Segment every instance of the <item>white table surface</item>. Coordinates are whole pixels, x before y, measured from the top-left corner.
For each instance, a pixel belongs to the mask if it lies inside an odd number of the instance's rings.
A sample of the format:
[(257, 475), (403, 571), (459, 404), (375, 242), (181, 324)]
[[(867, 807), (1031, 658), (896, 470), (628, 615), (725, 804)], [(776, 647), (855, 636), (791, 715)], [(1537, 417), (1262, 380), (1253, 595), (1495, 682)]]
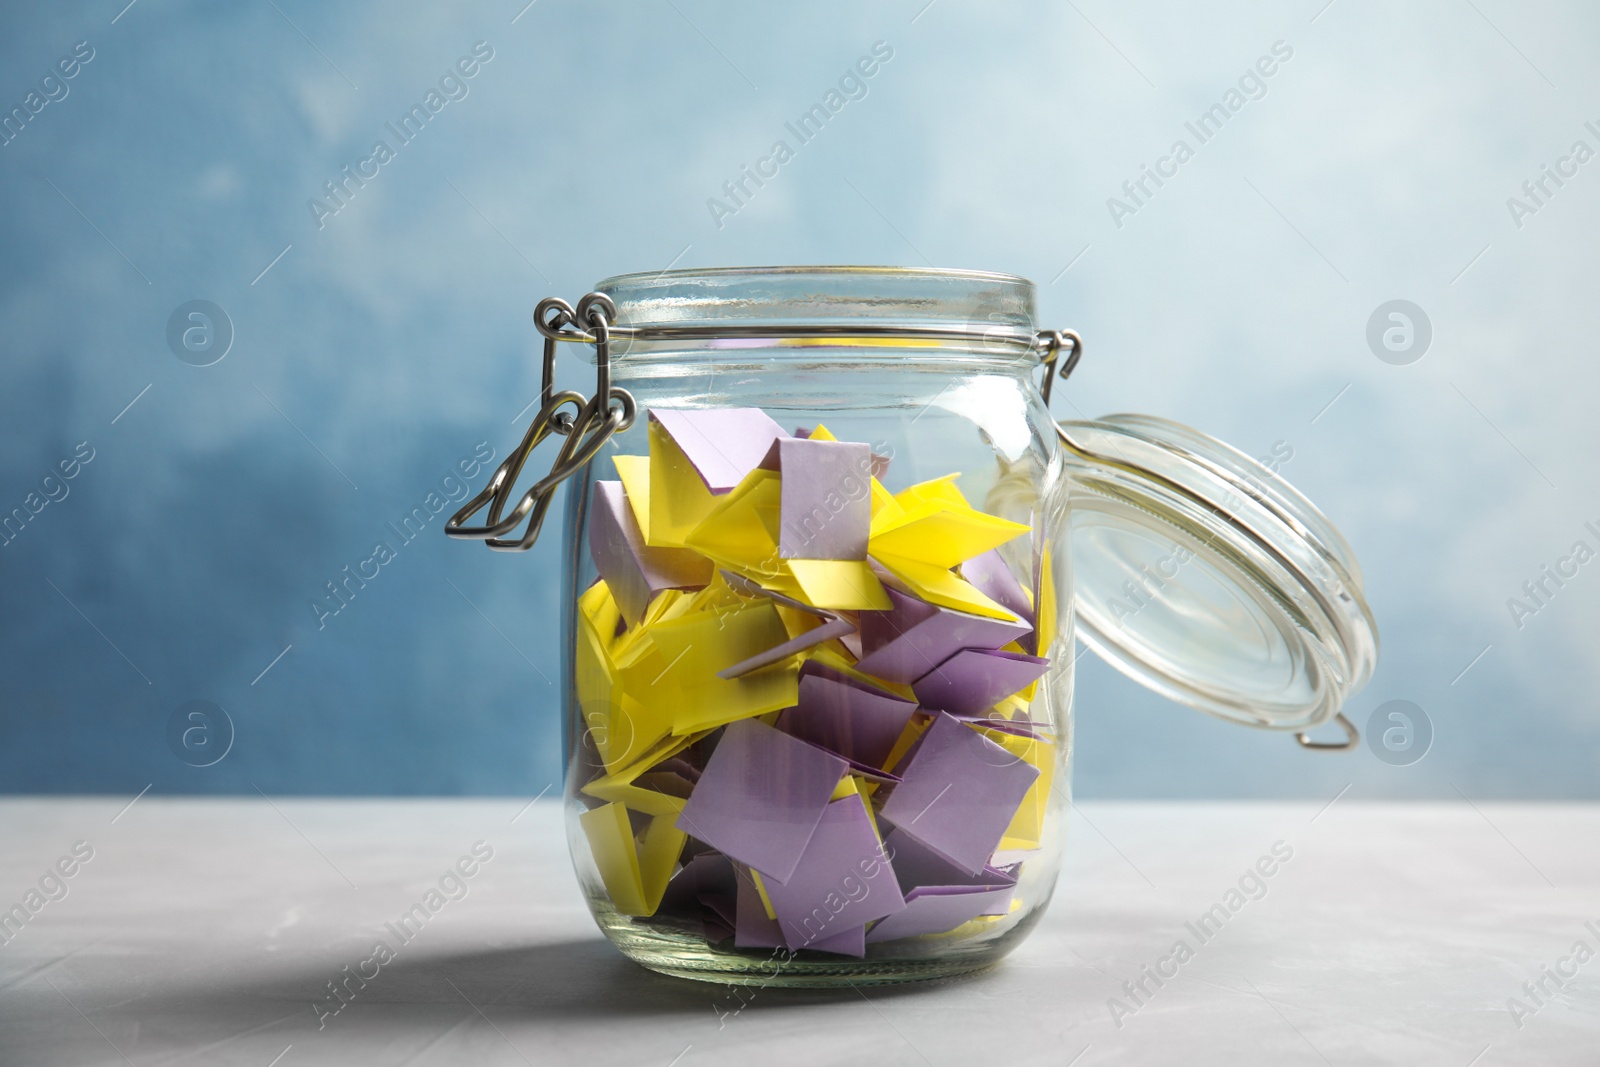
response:
[[(744, 1007), (720, 987), (654, 976), (621, 957), (597, 934), (575, 887), (556, 805), (548, 800), (170, 800), (147, 795), (125, 810), (129, 797), (0, 800), (0, 908), (10, 908), (77, 840), (89, 841), (95, 856), (0, 951), (0, 1065), (28, 1065), (584, 1064), (1077, 1064), (1587, 1064), (1600, 1063), (1600, 957), (1517, 1027), (1506, 1002), (1583, 940), (1600, 951), (1600, 876), (1600, 806), (1366, 804), (1350, 796), (1323, 804), (1081, 804), (1074, 813), (1069, 859), (1052, 908), (1030, 939), (993, 972), (964, 981), (837, 992), (758, 990)], [(351, 1004), (319, 1030), (313, 1005), (344, 966), (368, 957), (375, 937), (480, 838), (495, 850), (460, 900), (447, 904)], [(1185, 929), (1280, 839), (1294, 855), (1211, 941), (1200, 946)], [(1183, 936), (1195, 955), (1118, 1028), (1106, 1002)]]

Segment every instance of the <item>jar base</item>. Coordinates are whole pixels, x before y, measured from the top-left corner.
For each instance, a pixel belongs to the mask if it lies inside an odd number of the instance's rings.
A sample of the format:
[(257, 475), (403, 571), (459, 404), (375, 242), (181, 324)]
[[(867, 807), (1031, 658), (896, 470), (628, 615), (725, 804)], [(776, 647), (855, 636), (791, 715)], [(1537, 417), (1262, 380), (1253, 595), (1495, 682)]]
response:
[(1024, 922), (981, 942), (953, 945), (942, 939), (909, 950), (899, 945), (869, 946), (866, 959), (817, 952), (734, 948), (730, 940), (723, 945), (708, 944), (702, 936), (667, 925), (634, 920), (608, 911), (594, 915), (603, 932), (624, 955), (649, 970), (672, 977), (715, 984), (765, 988), (810, 989), (923, 982), (972, 976), (993, 968), (1025, 934)]

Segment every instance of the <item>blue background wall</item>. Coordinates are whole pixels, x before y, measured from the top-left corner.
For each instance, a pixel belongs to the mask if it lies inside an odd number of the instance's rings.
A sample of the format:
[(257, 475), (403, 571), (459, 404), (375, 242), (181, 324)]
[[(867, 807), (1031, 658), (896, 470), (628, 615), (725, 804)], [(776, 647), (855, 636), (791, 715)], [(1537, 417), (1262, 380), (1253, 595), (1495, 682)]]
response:
[[(1290, 446), (1283, 473), (1325, 507), (1359, 549), (1386, 646), (1377, 678), (1350, 706), (1359, 723), (1387, 699), (1413, 700), (1434, 723), (1434, 749), (1413, 767), (1386, 766), (1367, 751), (1329, 758), (1162, 703), (1086, 657), (1080, 687), (1079, 793), (1104, 796), (1360, 795), (1597, 796), (1600, 562), (1587, 564), (1519, 628), (1506, 601), (1600, 523), (1594, 237), (1600, 217), (1600, 162), (1589, 162), (1518, 220), (1506, 202), (1581, 139), (1599, 150), (1594, 11), (1586, 6), (1348, 0), (1213, 6), (889, 4), (761, 8), (678, 0), (587, 6), (556, 0), (417, 5), (114, 1), (11, 7), (0, 19), (0, 105), (11, 110), (82, 40), (94, 56), (0, 153), (0, 511), (18, 507), (84, 441), (94, 457), (0, 552), (0, 788), (13, 791), (535, 794), (558, 775), (556, 539), (519, 558), (446, 542), (439, 518), (322, 628), (308, 604), (484, 442), (503, 456), (538, 385), (531, 306), (546, 293), (574, 299), (611, 272), (681, 266), (793, 262), (924, 263), (1020, 272), (1041, 283), (1043, 319), (1083, 331), (1090, 353), (1059, 406), (1064, 415), (1138, 409), (1191, 422), (1257, 455)], [(749, 204), (719, 224), (706, 204), (881, 39), (894, 58)], [(317, 220), (307, 205), (481, 40), (494, 56), (336, 215)], [(1157, 159), (1278, 40), (1292, 50), (1264, 88), (1132, 213), (1115, 219), (1106, 202)], [(225, 707), (237, 733), (226, 759), (198, 769), (174, 756), (168, 722), (191, 699)], [(168, 348), (168, 317), (194, 298), (222, 306), (236, 334), (221, 362), (197, 368)], [(1367, 346), (1368, 316), (1396, 297), (1424, 308), (1434, 337), (1420, 362), (1390, 366)], [(563, 381), (586, 384), (570, 356)]]

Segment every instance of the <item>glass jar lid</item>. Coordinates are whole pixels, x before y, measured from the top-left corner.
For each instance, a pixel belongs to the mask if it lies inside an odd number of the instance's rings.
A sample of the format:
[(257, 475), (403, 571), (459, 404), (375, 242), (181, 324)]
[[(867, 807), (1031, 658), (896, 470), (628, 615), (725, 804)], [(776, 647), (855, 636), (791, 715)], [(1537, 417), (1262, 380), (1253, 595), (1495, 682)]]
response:
[[(1060, 434), (1072, 480), (1069, 507), (1077, 620), (1084, 643), (1125, 674), (1167, 697), (1236, 722), (1263, 727), (1304, 731), (1336, 716), (1347, 696), (1370, 678), (1378, 653), (1376, 624), (1363, 594), (1361, 571), (1347, 542), (1311, 502), (1262, 463), (1221, 442), (1180, 424), (1151, 416), (1119, 414), (1093, 421), (1061, 423)], [(1340, 719), (1353, 740), (1354, 728)]]

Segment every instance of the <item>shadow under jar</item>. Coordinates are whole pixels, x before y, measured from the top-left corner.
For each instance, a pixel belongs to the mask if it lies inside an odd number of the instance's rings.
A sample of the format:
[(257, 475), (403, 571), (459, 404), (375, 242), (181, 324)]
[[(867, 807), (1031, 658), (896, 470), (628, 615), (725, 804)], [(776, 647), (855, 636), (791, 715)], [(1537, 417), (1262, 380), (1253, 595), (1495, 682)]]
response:
[[(1296, 732), (1306, 747), (1349, 748), (1356, 735), (1338, 708), (1373, 670), (1377, 636), (1350, 547), (1311, 504), (1254, 460), (1177, 423), (1134, 415), (1057, 426), (1047, 408), (1052, 373), (1066, 377), (1082, 351), (1076, 334), (1037, 330), (1031, 282), (984, 272), (846, 267), (681, 270), (606, 279), (578, 308), (537, 313), (547, 340), (545, 410), (488, 488), (450, 521), (449, 533), (512, 549), (530, 546), (555, 483), (572, 474), (564, 550), (565, 809), (574, 864), (598, 926), (629, 957), (658, 972), (711, 981), (799, 986), (941, 978), (987, 968), (1016, 946), (1044, 913), (1060, 870), (1070, 783), (1075, 638), (1162, 694), (1241, 723)], [(598, 396), (563, 425), (548, 378), (556, 339), (592, 342), (601, 367)], [(502, 519), (527, 451), (547, 433), (568, 437), (555, 470)], [(1304, 732), (1337, 716), (1345, 741), (1313, 742)], [(489, 526), (462, 524), (488, 502)], [(528, 534), (504, 537), (531, 511)]]

